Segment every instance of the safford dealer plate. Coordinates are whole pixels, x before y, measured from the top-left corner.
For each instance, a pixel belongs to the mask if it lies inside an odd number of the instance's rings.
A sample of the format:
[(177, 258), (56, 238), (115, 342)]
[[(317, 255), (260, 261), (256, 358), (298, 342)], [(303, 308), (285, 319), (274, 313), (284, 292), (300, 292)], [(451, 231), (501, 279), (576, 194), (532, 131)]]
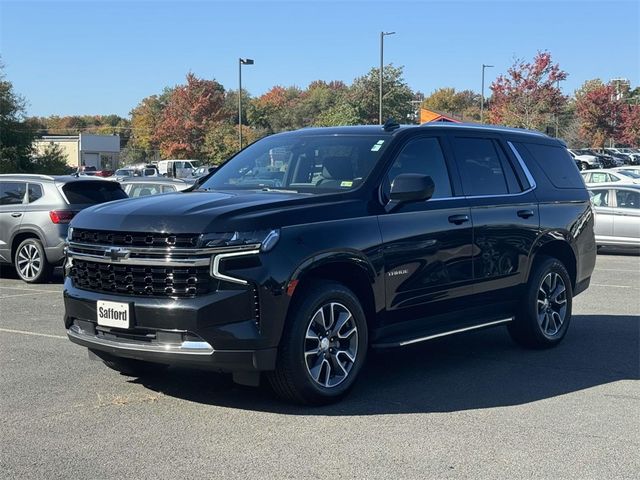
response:
[(130, 324), (130, 307), (128, 303), (113, 302), (107, 301), (102, 301), (98, 300), (96, 307), (98, 325), (119, 328), (129, 328)]

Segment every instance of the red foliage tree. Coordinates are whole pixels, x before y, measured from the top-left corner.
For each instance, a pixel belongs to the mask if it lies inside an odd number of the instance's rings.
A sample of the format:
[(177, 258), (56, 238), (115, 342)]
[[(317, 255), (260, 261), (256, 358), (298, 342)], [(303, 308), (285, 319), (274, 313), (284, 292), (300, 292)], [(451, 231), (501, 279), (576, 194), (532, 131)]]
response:
[(640, 105), (627, 105), (622, 109), (621, 120), (621, 126), (619, 138), (619, 141), (627, 145), (634, 147), (640, 147)]
[(155, 134), (161, 150), (162, 155), (166, 158), (199, 158), (203, 156), (202, 151), (206, 134), (210, 125), (221, 120), (224, 114), (224, 87), (214, 80), (208, 80), (200, 79), (191, 73), (186, 76), (187, 84), (178, 86), (173, 90), (162, 113), (162, 117)]
[(523, 128), (543, 130), (551, 122), (552, 114), (557, 115), (563, 108), (567, 101), (557, 86), (557, 82), (566, 79), (567, 73), (562, 71), (557, 63), (553, 63), (549, 52), (538, 52), (532, 63), (527, 63), (521, 60), (516, 60), (506, 75), (500, 75), (491, 85), (492, 94), (489, 110), (489, 119), (491, 123)]
[(589, 80), (576, 93), (576, 114), (579, 119), (581, 136), (594, 148), (603, 148), (607, 139), (617, 137), (620, 130), (623, 102), (617, 98), (614, 86), (609, 84), (605, 85), (599, 80)]

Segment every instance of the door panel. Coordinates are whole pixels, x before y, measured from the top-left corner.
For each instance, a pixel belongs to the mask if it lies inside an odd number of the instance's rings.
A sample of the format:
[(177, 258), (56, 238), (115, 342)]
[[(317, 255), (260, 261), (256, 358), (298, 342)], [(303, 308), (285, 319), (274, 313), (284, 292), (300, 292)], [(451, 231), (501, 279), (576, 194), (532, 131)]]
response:
[(615, 215), (613, 217), (613, 236), (622, 240), (635, 244), (640, 244), (640, 210), (636, 209), (618, 208)]
[(12, 262), (10, 248), (11, 239), (19, 229), (23, 219), (24, 213), (24, 207), (23, 203), (26, 192), (26, 182), (2, 182), (0, 185), (0, 261), (10, 263)]

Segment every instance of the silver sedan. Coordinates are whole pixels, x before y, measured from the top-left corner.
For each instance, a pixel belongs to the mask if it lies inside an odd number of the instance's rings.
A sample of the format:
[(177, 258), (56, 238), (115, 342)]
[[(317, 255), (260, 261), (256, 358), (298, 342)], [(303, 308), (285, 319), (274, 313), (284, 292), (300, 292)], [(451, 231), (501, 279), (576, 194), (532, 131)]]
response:
[(615, 183), (617, 184), (603, 184), (589, 188), (592, 203), (596, 215), (595, 224), (595, 230), (596, 242), (598, 246), (640, 246), (640, 185)]

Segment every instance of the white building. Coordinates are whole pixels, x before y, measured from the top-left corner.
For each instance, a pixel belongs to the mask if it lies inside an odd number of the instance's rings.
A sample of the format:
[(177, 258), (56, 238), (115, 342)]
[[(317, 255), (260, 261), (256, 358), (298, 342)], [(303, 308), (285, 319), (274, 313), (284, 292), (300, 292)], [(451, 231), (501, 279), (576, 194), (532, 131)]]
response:
[(107, 169), (114, 170), (117, 168), (120, 151), (120, 137), (117, 135), (99, 135), (82, 133), (78, 135), (60, 135), (44, 136), (36, 140), (34, 145), (38, 153), (43, 153), (48, 148), (54, 145), (58, 146), (66, 156), (68, 165), (75, 168), (81, 166), (91, 166), (97, 169)]

